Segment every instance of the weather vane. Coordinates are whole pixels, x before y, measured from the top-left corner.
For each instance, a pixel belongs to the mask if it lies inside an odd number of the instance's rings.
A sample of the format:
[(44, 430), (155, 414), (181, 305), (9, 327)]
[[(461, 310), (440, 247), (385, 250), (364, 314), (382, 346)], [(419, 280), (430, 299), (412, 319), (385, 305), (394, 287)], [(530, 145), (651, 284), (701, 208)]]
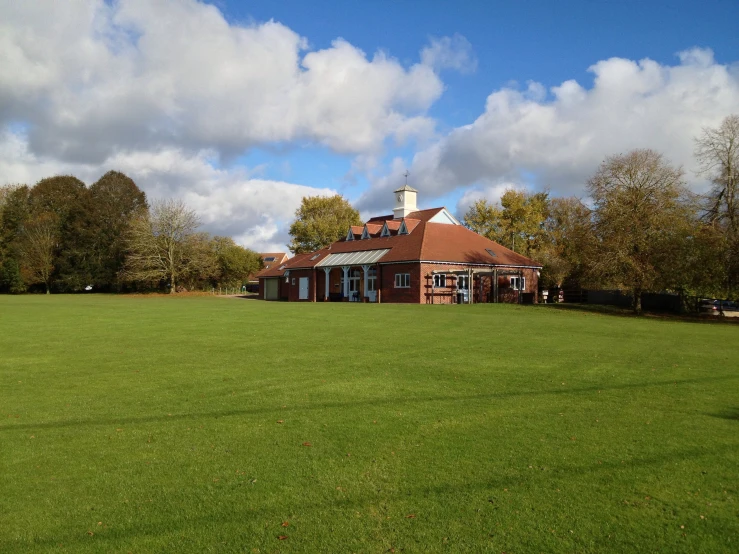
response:
[(407, 180), (410, 173), (407, 169), (403, 175), (405, 176), (405, 185), (407, 185)]

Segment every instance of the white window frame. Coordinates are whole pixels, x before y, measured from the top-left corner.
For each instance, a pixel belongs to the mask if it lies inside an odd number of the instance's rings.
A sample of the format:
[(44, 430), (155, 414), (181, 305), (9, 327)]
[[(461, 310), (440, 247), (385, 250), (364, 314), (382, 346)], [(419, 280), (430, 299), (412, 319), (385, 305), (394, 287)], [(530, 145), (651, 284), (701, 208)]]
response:
[(395, 288), (410, 288), (410, 273), (395, 273)]
[(512, 276), (510, 279), (510, 283), (511, 289), (523, 291), (526, 287), (526, 277)]
[(446, 274), (434, 274), (433, 277), (433, 288), (445, 288), (447, 287), (446, 278)]

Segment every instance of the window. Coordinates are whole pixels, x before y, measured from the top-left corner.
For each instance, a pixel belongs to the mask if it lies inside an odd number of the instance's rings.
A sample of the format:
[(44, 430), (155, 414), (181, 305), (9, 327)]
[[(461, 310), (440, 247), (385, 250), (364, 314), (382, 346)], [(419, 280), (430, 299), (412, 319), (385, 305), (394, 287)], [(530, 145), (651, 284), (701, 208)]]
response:
[(436, 288), (446, 287), (446, 275), (444, 274), (434, 274), (433, 277), (433, 287)]
[(274, 262), (276, 258), (274, 257), (265, 257), (264, 260), (264, 262)]
[(410, 273), (396, 273), (395, 276), (395, 288), (410, 288)]
[(370, 238), (370, 234), (365, 224), (361, 237), (361, 239), (368, 239)]
[(315, 260), (320, 257), (321, 254), (319, 253), (320, 254), (316, 254), (310, 258), (311, 261)]
[(408, 234), (408, 230), (405, 221), (402, 221), (401, 225), (398, 232), (399, 235), (406, 235)]
[(493, 257), (497, 257), (497, 256), (494, 251), (490, 249), (486, 249), (486, 251), (489, 255)]
[(469, 287), (469, 279), (468, 275), (459, 275), (457, 279), (457, 289), (460, 290), (467, 290)]
[(371, 292), (376, 291), (376, 275), (377, 271), (375, 267), (373, 267), (368, 270), (367, 283), (367, 291)]
[(350, 226), (348, 233), (346, 237), (346, 241), (350, 241), (354, 240), (354, 237), (352, 228)]
[(391, 236), (387, 223), (384, 223), (383, 228), (381, 233), (381, 237), (387, 237)]
[(510, 280), (510, 284), (512, 289), (515, 290), (525, 290), (525, 278), (516, 276), (517, 277), (511, 277)]
[(295, 278), (293, 277), (291, 281), (291, 285), (295, 285)]

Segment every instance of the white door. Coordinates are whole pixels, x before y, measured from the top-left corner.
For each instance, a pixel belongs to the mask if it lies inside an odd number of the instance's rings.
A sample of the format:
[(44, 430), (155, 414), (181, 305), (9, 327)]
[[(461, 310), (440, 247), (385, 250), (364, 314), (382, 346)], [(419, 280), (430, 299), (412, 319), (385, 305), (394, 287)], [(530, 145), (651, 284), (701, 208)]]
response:
[(469, 303), (469, 275), (459, 275), (457, 281), (457, 285), (458, 303), (463, 304)]
[(299, 280), (299, 300), (308, 300), (309, 279), (308, 277), (300, 277)]
[(369, 302), (376, 302), (377, 293), (376, 290), (376, 284), (377, 280), (376, 273), (377, 269), (374, 267), (369, 268), (367, 282), (365, 286), (366, 288), (366, 295)]
[(349, 301), (359, 301), (359, 290), (360, 274), (360, 270), (356, 269), (351, 269), (349, 272)]

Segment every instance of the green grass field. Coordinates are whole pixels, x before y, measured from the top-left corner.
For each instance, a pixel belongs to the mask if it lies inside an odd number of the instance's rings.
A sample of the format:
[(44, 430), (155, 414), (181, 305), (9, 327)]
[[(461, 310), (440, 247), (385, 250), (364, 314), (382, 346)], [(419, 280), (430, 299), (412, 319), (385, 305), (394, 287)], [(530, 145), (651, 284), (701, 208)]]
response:
[(270, 303), (224, 298), (150, 298), (99, 296), (21, 296), (0, 298), (0, 552), (508, 552), (739, 552), (739, 326), (624, 317), (533, 306), (426, 306)]

